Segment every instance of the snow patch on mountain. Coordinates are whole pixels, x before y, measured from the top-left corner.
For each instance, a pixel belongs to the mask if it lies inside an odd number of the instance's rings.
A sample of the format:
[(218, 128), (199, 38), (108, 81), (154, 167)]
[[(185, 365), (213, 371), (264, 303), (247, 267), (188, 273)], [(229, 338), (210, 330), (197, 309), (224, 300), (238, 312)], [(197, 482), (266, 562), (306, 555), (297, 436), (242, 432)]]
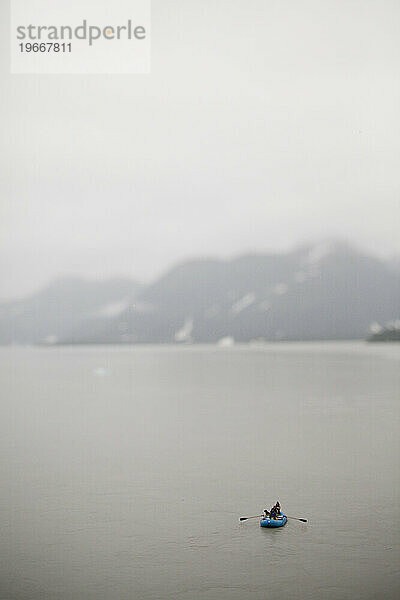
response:
[(271, 306), (270, 303), (266, 300), (264, 300), (258, 304), (258, 308), (261, 312), (265, 312), (269, 310)]
[(192, 337), (191, 336), (193, 329), (193, 318), (189, 317), (187, 317), (183, 325), (180, 329), (175, 332), (174, 338), (176, 342), (188, 342), (192, 341)]
[(135, 301), (131, 307), (131, 309), (137, 313), (142, 314), (147, 314), (155, 311), (155, 307), (154, 305), (147, 302), (139, 301)]
[(218, 342), (218, 346), (225, 347), (230, 347), (234, 345), (235, 341), (233, 337), (231, 336), (226, 336), (224, 337), (219, 339)]
[(317, 265), (325, 258), (334, 251), (334, 244), (330, 242), (324, 242), (314, 245), (308, 252), (303, 261), (305, 265)]
[(44, 338), (43, 343), (46, 345), (52, 345), (57, 344), (59, 340), (57, 336), (53, 334), (49, 334)]
[(112, 302), (102, 306), (91, 314), (90, 317), (95, 318), (112, 318), (117, 316), (123, 313), (123, 311), (127, 309), (129, 305), (129, 299), (123, 299), (119, 301)]
[(383, 328), (380, 324), (376, 322), (372, 322), (369, 327), (370, 332), (376, 334), (376, 333), (380, 333), (383, 329)]
[(307, 274), (303, 271), (299, 271), (295, 273), (294, 278), (295, 282), (300, 283), (304, 283), (307, 279)]
[(204, 314), (204, 318), (207, 319), (211, 319), (215, 317), (219, 314), (220, 310), (220, 308), (218, 304), (214, 304), (206, 310), (205, 310)]
[(282, 283), (277, 283), (273, 288), (273, 293), (276, 295), (281, 295), (285, 294), (288, 290), (288, 285), (285, 283), (280, 282)]
[(241, 298), (233, 304), (231, 308), (231, 312), (235, 314), (238, 314), (247, 308), (255, 302), (256, 296), (252, 291)]

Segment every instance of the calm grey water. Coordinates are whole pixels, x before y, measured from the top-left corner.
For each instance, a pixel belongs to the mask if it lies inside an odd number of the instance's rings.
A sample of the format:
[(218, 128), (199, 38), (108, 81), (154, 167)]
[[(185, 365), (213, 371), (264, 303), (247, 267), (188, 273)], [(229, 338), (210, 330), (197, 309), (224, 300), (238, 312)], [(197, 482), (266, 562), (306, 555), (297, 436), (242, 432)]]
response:
[[(1, 350), (0, 511), (0, 600), (44, 599), (148, 600), (187, 599), (397, 599), (399, 595), (399, 467), (400, 347), (395, 345), (333, 344), (280, 344), (252, 347), (140, 347), (10, 348)], [(281, 530), (260, 529), (257, 519), (239, 523), (239, 516), (254, 515), (279, 499), (288, 515), (309, 518), (308, 526), (292, 520)]]

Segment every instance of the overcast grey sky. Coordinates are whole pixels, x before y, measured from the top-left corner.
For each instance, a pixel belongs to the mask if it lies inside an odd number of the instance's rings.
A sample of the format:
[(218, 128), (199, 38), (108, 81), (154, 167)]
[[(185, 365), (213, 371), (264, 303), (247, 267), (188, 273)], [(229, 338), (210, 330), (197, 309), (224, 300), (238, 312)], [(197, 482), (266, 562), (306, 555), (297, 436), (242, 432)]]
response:
[(151, 75), (70, 76), (9, 75), (8, 20), (7, 2), (1, 2), (1, 180), (0, 297), (10, 297), (34, 290), (56, 275), (77, 274), (93, 277), (128, 275), (141, 279), (153, 278), (173, 262), (186, 257), (209, 255), (225, 256), (251, 250), (283, 249), (309, 239), (339, 236), (380, 255), (400, 253), (399, 162), (399, 67), (400, 49), (399, 32), (400, 2), (388, 0), (153, 0), (152, 21), (153, 57)]

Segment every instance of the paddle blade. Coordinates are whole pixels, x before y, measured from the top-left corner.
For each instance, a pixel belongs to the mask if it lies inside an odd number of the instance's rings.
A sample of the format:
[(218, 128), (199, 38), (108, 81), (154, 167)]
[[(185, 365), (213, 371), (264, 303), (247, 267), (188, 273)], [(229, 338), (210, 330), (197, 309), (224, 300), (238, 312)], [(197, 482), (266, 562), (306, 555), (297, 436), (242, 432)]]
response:
[(242, 521), (255, 518), (259, 518), (263, 516), (264, 515), (256, 515), (254, 516), (246, 517), (242, 517), (238, 520)]
[(301, 517), (299, 520), (303, 522), (307, 523), (307, 519), (302, 519)]

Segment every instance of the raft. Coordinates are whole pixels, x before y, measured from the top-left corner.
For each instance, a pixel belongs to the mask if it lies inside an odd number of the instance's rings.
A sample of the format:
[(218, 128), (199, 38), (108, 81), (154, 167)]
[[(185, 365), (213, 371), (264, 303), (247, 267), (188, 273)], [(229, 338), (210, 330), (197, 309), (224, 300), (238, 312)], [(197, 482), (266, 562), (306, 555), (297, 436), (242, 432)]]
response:
[(286, 515), (282, 514), (275, 519), (268, 517), (261, 518), (260, 522), (260, 526), (263, 527), (282, 527), (286, 524), (287, 520), (287, 519)]

